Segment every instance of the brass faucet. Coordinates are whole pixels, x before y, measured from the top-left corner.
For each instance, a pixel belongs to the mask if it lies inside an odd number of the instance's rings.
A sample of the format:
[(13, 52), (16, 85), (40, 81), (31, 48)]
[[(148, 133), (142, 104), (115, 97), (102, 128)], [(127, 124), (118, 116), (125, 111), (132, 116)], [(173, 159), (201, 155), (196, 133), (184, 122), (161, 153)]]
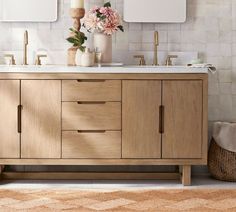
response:
[(42, 65), (41, 61), (41, 57), (42, 59), (44, 56), (44, 58), (48, 56), (46, 55), (44, 55), (40, 54), (42, 55), (37, 55), (36, 58), (35, 65)]
[(28, 39), (28, 31), (25, 31), (24, 34), (24, 46), (23, 61), (23, 65), (28, 65), (27, 58), (27, 53)]
[(134, 58), (140, 59), (139, 62), (139, 66), (145, 66), (146, 64), (146, 63), (144, 55), (135, 55)]
[(153, 64), (154, 66), (158, 66), (159, 65), (158, 62), (158, 53), (159, 39), (159, 35), (158, 31), (155, 31), (154, 34), (154, 55)]
[(176, 55), (168, 55), (166, 61), (165, 65), (168, 66), (172, 66), (173, 64), (172, 63), (172, 59), (175, 59), (179, 57)]
[(6, 58), (10, 58), (9, 66), (10, 65), (16, 65), (15, 59), (13, 54), (7, 54), (3, 56)]

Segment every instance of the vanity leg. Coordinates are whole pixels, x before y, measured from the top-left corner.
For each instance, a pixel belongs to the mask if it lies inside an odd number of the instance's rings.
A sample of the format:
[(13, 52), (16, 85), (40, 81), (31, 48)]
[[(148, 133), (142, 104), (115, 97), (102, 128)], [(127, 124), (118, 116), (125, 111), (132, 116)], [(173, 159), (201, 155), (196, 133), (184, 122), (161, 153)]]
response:
[(185, 186), (191, 186), (191, 165), (184, 165), (182, 168), (182, 184)]
[(2, 173), (5, 167), (6, 166), (0, 165), (0, 180), (2, 177)]

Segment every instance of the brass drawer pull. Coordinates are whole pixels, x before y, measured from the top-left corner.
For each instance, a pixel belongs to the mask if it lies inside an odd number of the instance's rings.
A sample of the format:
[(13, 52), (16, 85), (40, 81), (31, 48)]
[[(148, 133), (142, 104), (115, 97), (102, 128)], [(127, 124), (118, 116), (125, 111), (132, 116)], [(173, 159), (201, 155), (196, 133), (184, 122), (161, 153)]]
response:
[(105, 104), (107, 103), (103, 101), (99, 102), (87, 102), (79, 101), (76, 103), (81, 104), (94, 105), (98, 105)]
[(160, 134), (164, 134), (164, 115), (165, 109), (163, 105), (162, 104), (159, 108), (159, 132)]
[(18, 133), (22, 133), (22, 123), (21, 125), (22, 119), (22, 105), (18, 105), (17, 110), (17, 125), (18, 131), (17, 129)]
[(78, 133), (106, 133), (106, 130), (78, 130)]
[(87, 79), (89, 80), (77, 80), (77, 82), (88, 82), (86, 83), (91, 82), (91, 83), (94, 82), (105, 82), (107, 80), (93, 80)]

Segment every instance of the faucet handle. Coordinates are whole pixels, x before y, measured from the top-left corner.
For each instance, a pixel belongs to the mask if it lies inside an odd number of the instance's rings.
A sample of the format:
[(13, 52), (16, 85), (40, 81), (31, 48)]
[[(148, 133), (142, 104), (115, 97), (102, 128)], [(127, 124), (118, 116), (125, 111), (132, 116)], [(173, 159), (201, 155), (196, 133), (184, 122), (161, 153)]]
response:
[(171, 59), (179, 58), (178, 57), (178, 55), (168, 55), (166, 61), (166, 66), (172, 66), (172, 60)]
[(46, 58), (48, 56), (46, 55), (40, 54), (36, 56), (35, 66), (36, 65), (42, 65), (41, 62), (41, 58), (44, 58), (42, 57)]
[(15, 58), (14, 59), (14, 54), (5, 54), (4, 57), (6, 58), (10, 58), (10, 62), (9, 65), (16, 65)]
[(146, 63), (144, 55), (134, 55), (134, 58), (139, 59), (140, 59), (139, 64), (141, 66), (145, 66), (146, 64)]

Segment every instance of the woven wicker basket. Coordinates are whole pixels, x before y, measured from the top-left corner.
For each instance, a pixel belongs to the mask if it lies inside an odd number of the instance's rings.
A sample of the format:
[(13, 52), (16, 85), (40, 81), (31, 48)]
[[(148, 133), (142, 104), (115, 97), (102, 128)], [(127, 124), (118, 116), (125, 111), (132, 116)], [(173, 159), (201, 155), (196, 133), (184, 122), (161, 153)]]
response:
[(209, 170), (211, 174), (214, 178), (219, 180), (232, 182), (236, 182), (236, 153), (234, 152), (228, 151), (222, 148), (216, 143), (214, 139), (212, 139), (209, 151), (208, 164)]

